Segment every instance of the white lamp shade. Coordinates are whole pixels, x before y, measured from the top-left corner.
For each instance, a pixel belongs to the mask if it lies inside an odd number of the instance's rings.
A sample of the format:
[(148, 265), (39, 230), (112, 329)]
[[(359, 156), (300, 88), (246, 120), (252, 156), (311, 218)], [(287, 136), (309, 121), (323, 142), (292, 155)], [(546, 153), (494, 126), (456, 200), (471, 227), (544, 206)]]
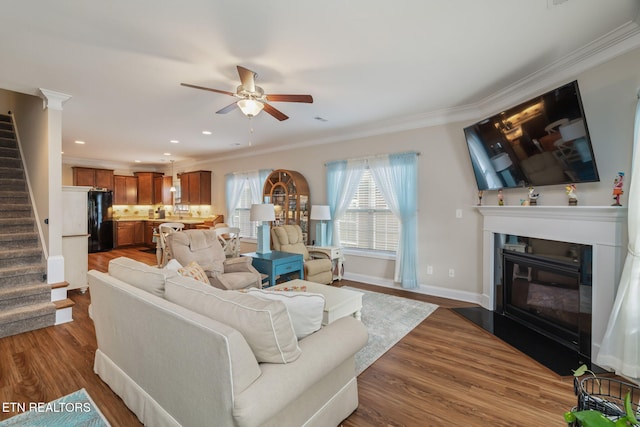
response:
[(252, 204), (250, 211), (250, 221), (275, 221), (275, 213), (273, 204)]
[(327, 205), (313, 205), (311, 209), (311, 212), (310, 219), (315, 220), (330, 220), (331, 218), (330, 211), (330, 207)]
[(253, 117), (260, 113), (264, 107), (264, 103), (251, 99), (242, 99), (237, 102), (238, 106), (245, 115), (249, 117)]

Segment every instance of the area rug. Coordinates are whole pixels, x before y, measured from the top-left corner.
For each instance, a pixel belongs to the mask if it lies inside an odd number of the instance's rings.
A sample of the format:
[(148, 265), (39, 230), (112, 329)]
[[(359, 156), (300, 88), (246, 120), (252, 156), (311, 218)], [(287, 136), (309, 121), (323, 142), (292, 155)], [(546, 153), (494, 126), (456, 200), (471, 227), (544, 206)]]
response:
[[(75, 392), (48, 403), (40, 402), (32, 402), (25, 404), (14, 403), (10, 409), (22, 410), (25, 409), (26, 411), (6, 420), (0, 422), (0, 427), (81, 427), (109, 427), (110, 425), (93, 401), (84, 388)], [(24, 407), (18, 409), (19, 405)]]
[(343, 288), (363, 293), (362, 323), (368, 328), (369, 340), (365, 347), (355, 355), (356, 368), (356, 376), (361, 373), (437, 309), (437, 305), (415, 300), (345, 286)]

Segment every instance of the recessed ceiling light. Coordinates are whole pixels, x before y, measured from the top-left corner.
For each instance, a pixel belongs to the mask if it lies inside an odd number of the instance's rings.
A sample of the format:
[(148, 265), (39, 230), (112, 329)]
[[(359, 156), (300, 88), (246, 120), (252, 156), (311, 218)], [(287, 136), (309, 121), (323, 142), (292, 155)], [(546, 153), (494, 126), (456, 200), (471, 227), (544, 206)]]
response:
[(314, 117), (314, 119), (322, 122), (327, 122), (328, 120), (319, 116), (315, 116), (317, 117)]
[(207, 135), (211, 135), (212, 133), (211, 131), (205, 130), (201, 132), (203, 133), (201, 134)]
[(166, 152), (164, 153), (162, 154), (166, 156), (171, 156), (171, 153)]
[(85, 144), (85, 141), (77, 140), (76, 139), (75, 143), (78, 144), (82, 145)]
[(141, 163), (141, 160), (134, 160), (135, 163)]
[(179, 143), (179, 140), (173, 139), (174, 140), (170, 140), (170, 142), (175, 144)]

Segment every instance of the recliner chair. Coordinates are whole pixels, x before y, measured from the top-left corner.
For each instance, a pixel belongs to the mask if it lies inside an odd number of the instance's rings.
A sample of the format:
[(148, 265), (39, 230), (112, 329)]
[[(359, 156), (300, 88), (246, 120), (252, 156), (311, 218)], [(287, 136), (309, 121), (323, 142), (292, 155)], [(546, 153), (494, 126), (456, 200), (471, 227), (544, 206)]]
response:
[(253, 287), (262, 288), (261, 274), (252, 266), (250, 257), (227, 258), (218, 240), (214, 230), (192, 229), (173, 233), (167, 235), (167, 244), (170, 249), (168, 254), (184, 266), (188, 265), (191, 261), (195, 261), (204, 269), (212, 286), (225, 290), (235, 290)]
[[(271, 228), (272, 245), (274, 250), (279, 251), (301, 254), (303, 256), (305, 280), (322, 284), (331, 284), (333, 280), (333, 269), (332, 262), (325, 253), (308, 249), (304, 241), (302, 231), (299, 225), (284, 225)], [(317, 256), (323, 258), (313, 258), (311, 255)]]

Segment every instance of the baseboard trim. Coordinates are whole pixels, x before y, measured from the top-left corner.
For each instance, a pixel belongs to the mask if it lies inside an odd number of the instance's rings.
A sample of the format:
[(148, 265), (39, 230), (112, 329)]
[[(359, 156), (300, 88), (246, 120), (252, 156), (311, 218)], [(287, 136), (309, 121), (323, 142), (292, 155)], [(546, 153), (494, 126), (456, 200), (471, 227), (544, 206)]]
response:
[(350, 273), (346, 272), (344, 276), (344, 279), (388, 288), (397, 289), (433, 296), (477, 304), (481, 304), (483, 300), (482, 295), (471, 292), (449, 289), (428, 285), (420, 284), (418, 288), (410, 289), (403, 288), (398, 284), (389, 279), (385, 279), (378, 277), (359, 274)]

